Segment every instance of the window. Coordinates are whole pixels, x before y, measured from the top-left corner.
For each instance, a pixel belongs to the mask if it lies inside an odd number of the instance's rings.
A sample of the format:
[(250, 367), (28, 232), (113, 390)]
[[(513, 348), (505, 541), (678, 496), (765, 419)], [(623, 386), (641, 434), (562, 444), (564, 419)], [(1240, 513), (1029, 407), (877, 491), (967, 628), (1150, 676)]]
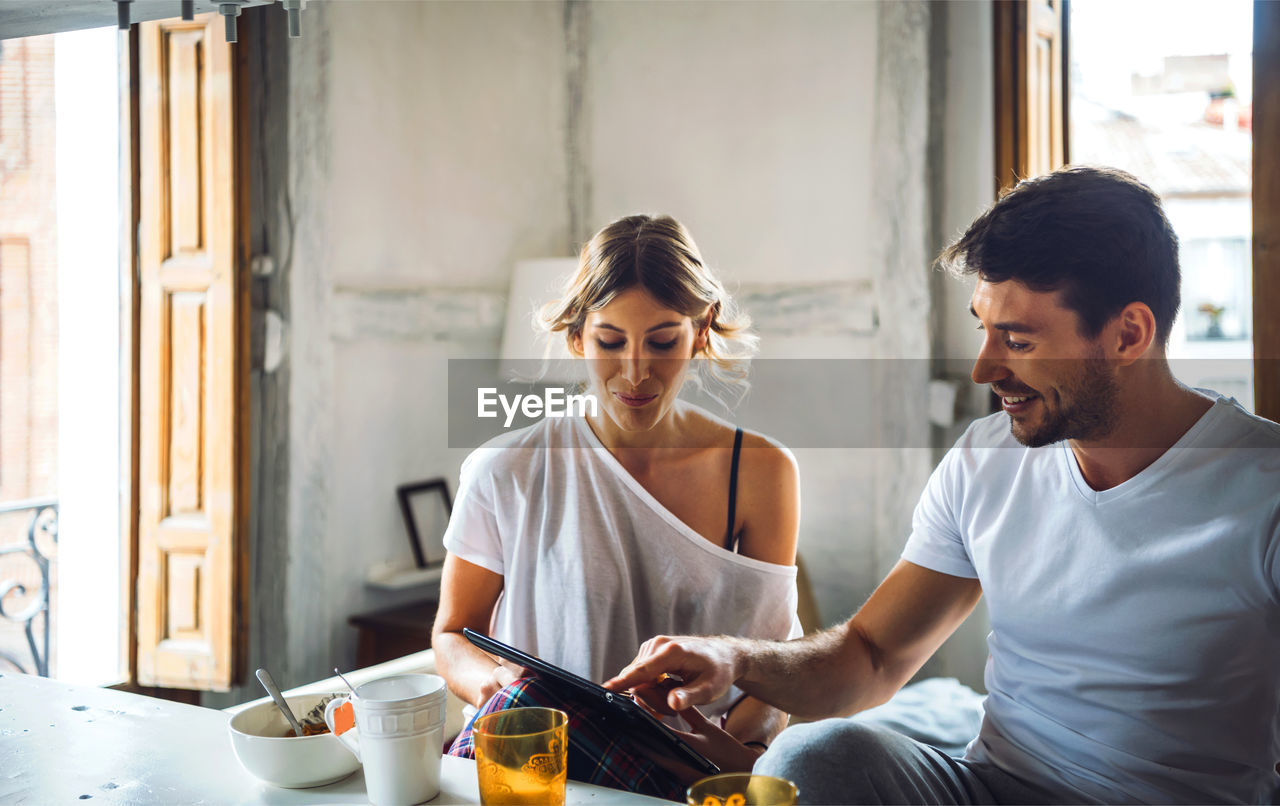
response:
[[(1110, 165), (1130, 171), (1158, 192), (1181, 243), (1182, 309), (1171, 335), (1168, 353), (1176, 375), (1185, 382), (1235, 397), (1244, 407), (1253, 407), (1251, 230), (1252, 4), (1249, 0), (1224, 0), (1209, 7), (1202, 4), (1135, 2), (1120, 6), (1100, 0), (1073, 0), (1070, 21), (1070, 137), (1074, 162)], [(1126, 33), (1141, 27), (1145, 35), (1135, 40)]]
[[(1229, 0), (1214, 4), (1147, 1), (1119, 4), (1095, 0), (1073, 0), (1069, 6), (1049, 0), (993, 0), (994, 21), (997, 188), (1058, 167), (1056, 141), (1062, 137), (1061, 161), (1106, 163), (1129, 169), (1160, 192), (1184, 247), (1183, 314), (1171, 340), (1171, 351), (1205, 370), (1203, 382), (1237, 398), (1263, 416), (1280, 421), (1280, 319), (1273, 312), (1280, 309), (1280, 2)], [(1173, 37), (1178, 46), (1159, 53), (1161, 31)], [(1186, 105), (1195, 96), (1196, 114), (1186, 117)], [(1207, 45), (1186, 44), (1196, 37), (1213, 38)], [(1087, 74), (1097, 70), (1112, 71), (1109, 79)], [(1251, 52), (1252, 68), (1241, 60)]]

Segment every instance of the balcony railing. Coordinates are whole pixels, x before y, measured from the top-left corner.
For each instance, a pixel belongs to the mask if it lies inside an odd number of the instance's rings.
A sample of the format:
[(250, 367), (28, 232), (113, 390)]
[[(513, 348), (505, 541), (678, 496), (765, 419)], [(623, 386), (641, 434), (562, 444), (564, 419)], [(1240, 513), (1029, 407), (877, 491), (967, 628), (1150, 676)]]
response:
[[(0, 503), (0, 516), (11, 513), (30, 512), (25, 541), (7, 545), (0, 545), (0, 556), (20, 555), (30, 559), (38, 573), (38, 588), (34, 590), (34, 574), (0, 580), (0, 619), (19, 624), (23, 627), (36, 674), (47, 677), (49, 673), (50, 651), (50, 559), (41, 551), (37, 537), (44, 536), (56, 545), (58, 525), (58, 501), (52, 497)], [(28, 668), (10, 653), (0, 647), (0, 659), (26, 673)], [(25, 600), (25, 605), (16, 613), (9, 613), (5, 602), (12, 595), (14, 601)], [(35, 626), (40, 621), (40, 641), (36, 639)]]

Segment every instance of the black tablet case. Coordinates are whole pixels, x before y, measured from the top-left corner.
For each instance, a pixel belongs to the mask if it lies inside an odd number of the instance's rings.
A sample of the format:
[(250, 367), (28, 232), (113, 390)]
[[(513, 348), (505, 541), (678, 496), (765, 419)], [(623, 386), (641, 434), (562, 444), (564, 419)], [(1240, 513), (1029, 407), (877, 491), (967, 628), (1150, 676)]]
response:
[(665, 725), (627, 695), (610, 691), (597, 684), (483, 634), (464, 628), (463, 632), (469, 641), (484, 651), (525, 667), (572, 701), (583, 705), (612, 732), (623, 732), (630, 739), (645, 748), (676, 759), (708, 775), (720, 773), (719, 767), (703, 756)]

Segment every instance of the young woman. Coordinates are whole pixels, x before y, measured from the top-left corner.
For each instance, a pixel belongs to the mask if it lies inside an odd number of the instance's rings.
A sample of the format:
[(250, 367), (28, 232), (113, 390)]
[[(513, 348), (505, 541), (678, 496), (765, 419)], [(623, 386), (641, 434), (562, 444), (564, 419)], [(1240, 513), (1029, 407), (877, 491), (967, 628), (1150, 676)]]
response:
[[(795, 556), (799, 518), (798, 478), (794, 459), (784, 447), (759, 434), (743, 431), (677, 398), (684, 384), (741, 385), (756, 340), (683, 226), (670, 217), (631, 216), (606, 225), (581, 251), (579, 267), (561, 299), (543, 308), (542, 325), (553, 334), (563, 333), (572, 353), (587, 362), (587, 389), (600, 404), (584, 417), (551, 419), (494, 440), (474, 452), (462, 466), (459, 494), (444, 541), (448, 550), (433, 641), (439, 670), (456, 696), (485, 711), (529, 703), (545, 695), (528, 690), (528, 679), (471, 645), (460, 632), (465, 627), (484, 632), (591, 680), (606, 680), (629, 662), (643, 641), (657, 634), (727, 634), (773, 639), (798, 635)], [(725, 769), (746, 769), (785, 723), (785, 715), (734, 689), (719, 701), (684, 719), (701, 751)], [(602, 752), (627, 758), (622, 764), (580, 760), (579, 728), (571, 721), (570, 776), (681, 800), (687, 775), (654, 764), (619, 737), (600, 737), (617, 746)], [(470, 732), (464, 732), (454, 752), (468, 754)]]

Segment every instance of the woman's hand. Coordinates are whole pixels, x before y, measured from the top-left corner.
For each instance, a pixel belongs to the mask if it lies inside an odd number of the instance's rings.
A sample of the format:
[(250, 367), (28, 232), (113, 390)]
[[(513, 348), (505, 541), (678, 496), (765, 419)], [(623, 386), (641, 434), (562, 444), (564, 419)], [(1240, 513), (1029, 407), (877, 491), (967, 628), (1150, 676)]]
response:
[[(708, 720), (695, 708), (691, 707), (677, 713), (689, 727), (688, 731), (672, 730), (691, 747), (720, 768), (722, 772), (750, 772), (763, 749), (758, 749), (744, 745), (730, 734)], [(664, 755), (655, 754), (650, 757), (652, 761), (670, 772), (686, 784), (691, 784), (707, 774)]]
[(727, 732), (704, 717), (698, 709), (691, 707), (679, 712), (679, 716), (689, 725), (690, 731), (676, 731), (687, 743), (721, 768), (722, 772), (750, 772), (756, 760), (763, 752), (763, 748), (748, 747)]
[(442, 577), (440, 601), (432, 636), (432, 641), (438, 673), (445, 679), (451, 692), (466, 703), (479, 708), (499, 689), (521, 676), (523, 670), (497, 665), (495, 659), (472, 645), (463, 633), (464, 627), (487, 633), (496, 603), (503, 589), (504, 577), (451, 554), (447, 554)]
[(481, 701), (480, 708), (496, 693), (520, 678), (527, 675), (528, 671), (522, 667), (499, 662), (494, 667), (490, 676), (482, 682), (480, 687)]

